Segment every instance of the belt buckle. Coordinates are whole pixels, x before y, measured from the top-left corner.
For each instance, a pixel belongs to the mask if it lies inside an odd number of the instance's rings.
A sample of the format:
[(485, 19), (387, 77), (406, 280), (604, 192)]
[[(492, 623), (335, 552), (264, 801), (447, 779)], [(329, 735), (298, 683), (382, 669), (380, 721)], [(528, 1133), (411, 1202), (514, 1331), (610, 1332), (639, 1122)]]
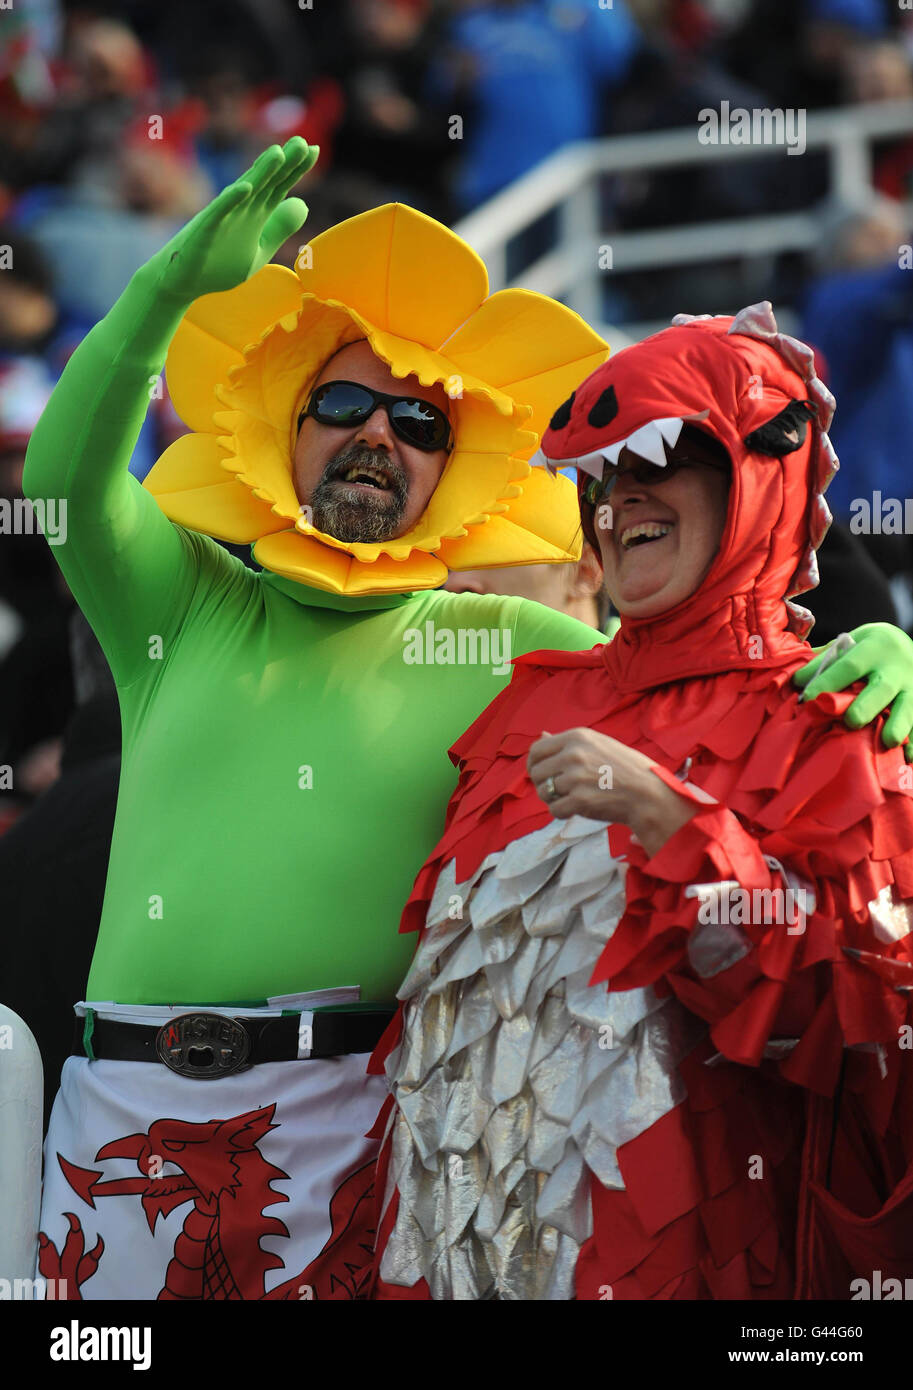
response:
[(247, 1065), (251, 1049), (251, 1036), (240, 1020), (217, 1014), (195, 1012), (174, 1017), (161, 1027), (156, 1036), (156, 1055), (174, 1073), (193, 1079), (215, 1079), (235, 1073)]

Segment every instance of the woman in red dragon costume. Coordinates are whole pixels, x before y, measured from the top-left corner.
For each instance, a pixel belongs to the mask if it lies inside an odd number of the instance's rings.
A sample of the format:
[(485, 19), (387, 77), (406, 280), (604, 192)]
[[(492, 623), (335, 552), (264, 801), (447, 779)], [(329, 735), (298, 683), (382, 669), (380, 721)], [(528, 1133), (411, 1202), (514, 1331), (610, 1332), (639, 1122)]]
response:
[(791, 677), (809, 658), (810, 616), (788, 600), (817, 584), (815, 552), (831, 519), (822, 495), (837, 466), (827, 435), (834, 402), (815, 374), (811, 349), (780, 333), (766, 303), (731, 317), (676, 318), (673, 327), (612, 357), (556, 412), (542, 445), (549, 465), (577, 465), (584, 528), (599, 549), (622, 629), (612, 642), (586, 653), (536, 653), (517, 659), (512, 682), (450, 751), (462, 771), (440, 842), (418, 876), (401, 927), (421, 934), (398, 1015), (374, 1057), (394, 1090), (384, 1114), (375, 1297), (383, 1299), (851, 1299), (855, 1280), (913, 1274), (913, 917), (913, 780), (902, 749), (879, 746), (879, 726), (846, 728), (851, 692), (804, 700)]

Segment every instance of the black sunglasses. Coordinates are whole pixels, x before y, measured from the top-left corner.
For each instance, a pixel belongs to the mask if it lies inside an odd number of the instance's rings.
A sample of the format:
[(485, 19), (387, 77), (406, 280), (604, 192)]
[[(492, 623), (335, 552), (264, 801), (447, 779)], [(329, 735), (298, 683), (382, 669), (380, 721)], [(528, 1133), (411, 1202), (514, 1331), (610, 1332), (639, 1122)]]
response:
[(588, 504), (595, 507), (610, 494), (618, 478), (623, 475), (631, 474), (637, 482), (644, 486), (656, 485), (667, 480), (681, 469), (701, 465), (723, 472), (729, 472), (728, 465), (705, 458), (683, 457), (670, 459), (664, 466), (637, 457), (633, 466), (623, 468), (617, 463), (606, 462), (601, 479), (592, 478), (585, 487), (583, 497)]
[(450, 450), (452, 443), (450, 422), (444, 412), (429, 402), (415, 397), (390, 395), (376, 391), (361, 384), (348, 381), (332, 381), (321, 385), (312, 394), (306, 408), (298, 418), (298, 430), (307, 415), (326, 425), (344, 427), (359, 425), (369, 418), (380, 405), (385, 409), (393, 431), (403, 441), (423, 451)]

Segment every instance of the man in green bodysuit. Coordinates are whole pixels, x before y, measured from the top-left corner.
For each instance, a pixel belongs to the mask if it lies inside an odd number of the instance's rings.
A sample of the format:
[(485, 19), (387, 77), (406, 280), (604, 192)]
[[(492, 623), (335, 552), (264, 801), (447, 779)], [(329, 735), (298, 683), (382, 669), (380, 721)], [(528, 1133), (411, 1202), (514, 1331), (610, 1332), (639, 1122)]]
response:
[[(74, 1054), (66, 1062), (46, 1144), (40, 1270), (79, 1298), (358, 1298), (370, 1257), (372, 1141), (364, 1138), (383, 1096), (364, 1069), (412, 950), (395, 929), (415, 871), (437, 838), (455, 777), (445, 751), (508, 681), (510, 657), (540, 648), (582, 649), (595, 642), (591, 628), (525, 600), (442, 591), (448, 569), (575, 559), (575, 490), (527, 463), (552, 407), (606, 355), (605, 344), (566, 308), (520, 290), (489, 296), (482, 263), (447, 229), (397, 204), (350, 220), (305, 247), (294, 274), (267, 262), (306, 219), (304, 203), (286, 196), (317, 156), (299, 139), (269, 149), (142, 268), (71, 358), (29, 446), (24, 485), (28, 496), (66, 502), (67, 538), (53, 553), (107, 655), (118, 689), (124, 730), (121, 780), (104, 907)], [(142, 487), (126, 467), (166, 353), (172, 399), (193, 432), (171, 446)], [(905, 637), (888, 630), (860, 641), (851, 673), (835, 665), (829, 682), (875, 671), (880, 683), (855, 712), (870, 720), (898, 693), (909, 660)], [(209, 538), (252, 542), (263, 571), (253, 573)], [(896, 742), (908, 734), (900, 708), (887, 729)]]

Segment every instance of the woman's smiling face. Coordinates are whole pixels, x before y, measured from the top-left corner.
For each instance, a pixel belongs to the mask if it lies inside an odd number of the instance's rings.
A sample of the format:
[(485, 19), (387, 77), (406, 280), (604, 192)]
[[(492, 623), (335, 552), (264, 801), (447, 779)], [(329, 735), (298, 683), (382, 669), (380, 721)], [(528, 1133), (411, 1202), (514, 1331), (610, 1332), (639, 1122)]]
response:
[[(659, 482), (639, 484), (630, 469), (637, 460), (626, 448), (618, 459), (623, 471), (616, 479), (606, 499), (597, 507), (596, 530), (604, 569), (606, 589), (616, 610), (622, 615), (637, 618), (653, 617), (670, 609), (696, 591), (707, 574), (718, 551), (727, 515), (730, 476), (717, 466), (717, 453), (696, 438), (697, 431), (689, 431), (668, 455), (670, 461), (688, 458), (688, 464)], [(611, 509), (610, 517), (603, 511), (607, 503)]]

